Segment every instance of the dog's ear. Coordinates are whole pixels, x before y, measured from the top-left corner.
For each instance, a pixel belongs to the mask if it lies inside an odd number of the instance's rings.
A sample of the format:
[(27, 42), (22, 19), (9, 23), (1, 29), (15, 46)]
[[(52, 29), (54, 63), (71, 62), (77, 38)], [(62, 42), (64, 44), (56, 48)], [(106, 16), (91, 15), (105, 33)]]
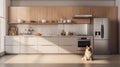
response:
[(92, 46), (89, 47), (92, 48)]

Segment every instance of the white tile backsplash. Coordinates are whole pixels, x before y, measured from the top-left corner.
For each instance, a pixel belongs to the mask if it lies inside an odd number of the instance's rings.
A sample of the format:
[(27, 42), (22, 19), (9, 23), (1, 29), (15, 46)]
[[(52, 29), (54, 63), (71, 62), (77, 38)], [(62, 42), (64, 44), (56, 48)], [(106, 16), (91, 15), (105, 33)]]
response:
[(37, 33), (38, 32), (42, 34), (43, 35), (56, 35), (60, 34), (63, 29), (66, 31), (64, 32), (71, 32), (75, 33), (79, 34), (77, 33), (82, 34), (87, 34), (87, 24), (66, 24), (62, 25), (64, 24), (54, 25), (27, 25), (21, 24), (23, 25), (18, 25), (18, 29), (19, 31), (17, 32), (21, 33), (25, 33), (25, 29), (32, 28), (34, 29), (33, 34)]

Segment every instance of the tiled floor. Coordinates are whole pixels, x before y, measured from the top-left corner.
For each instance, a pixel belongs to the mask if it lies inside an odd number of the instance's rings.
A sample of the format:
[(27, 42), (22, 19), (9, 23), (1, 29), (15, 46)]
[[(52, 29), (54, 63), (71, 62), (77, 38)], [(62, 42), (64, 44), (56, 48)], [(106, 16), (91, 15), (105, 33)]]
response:
[(94, 60), (92, 61), (83, 61), (82, 62), (81, 57), (80, 55), (76, 55), (70, 54), (72, 55), (7, 55), (0, 58), (0, 67), (120, 67), (120, 56), (118, 55), (108, 55), (110, 56), (104, 55), (100, 55), (94, 56)]

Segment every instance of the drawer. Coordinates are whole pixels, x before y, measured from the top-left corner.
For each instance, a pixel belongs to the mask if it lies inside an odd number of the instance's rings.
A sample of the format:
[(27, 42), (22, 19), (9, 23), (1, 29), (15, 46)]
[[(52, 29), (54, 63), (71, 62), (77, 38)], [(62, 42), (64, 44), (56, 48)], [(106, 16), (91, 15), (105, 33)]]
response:
[(20, 49), (20, 53), (38, 53), (38, 47), (36, 46), (21, 46)]
[(5, 52), (8, 53), (20, 53), (20, 46), (5, 46)]
[(39, 52), (40, 53), (58, 53), (58, 47), (56, 46), (38, 46)]
[(12, 37), (5, 37), (5, 45), (8, 46), (6, 45), (11, 46), (9, 45), (13, 46), (11, 45), (15, 46), (20, 45), (20, 37), (14, 36)]

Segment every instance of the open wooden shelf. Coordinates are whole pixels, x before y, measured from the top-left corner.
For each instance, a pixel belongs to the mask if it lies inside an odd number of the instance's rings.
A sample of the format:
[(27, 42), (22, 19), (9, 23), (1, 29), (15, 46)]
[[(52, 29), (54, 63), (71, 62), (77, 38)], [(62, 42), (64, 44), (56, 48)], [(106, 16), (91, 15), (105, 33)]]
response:
[(65, 24), (78, 24), (76, 23), (7, 23), (10, 25), (15, 25), (22, 24), (35, 25), (52, 25)]

